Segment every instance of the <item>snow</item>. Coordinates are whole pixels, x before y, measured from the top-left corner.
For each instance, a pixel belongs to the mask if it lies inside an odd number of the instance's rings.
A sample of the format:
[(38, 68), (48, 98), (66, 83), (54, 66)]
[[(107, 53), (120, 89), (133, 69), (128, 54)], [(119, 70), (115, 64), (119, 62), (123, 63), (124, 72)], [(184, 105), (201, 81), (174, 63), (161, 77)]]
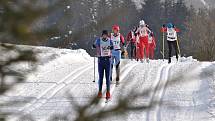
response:
[(144, 0), (132, 0), (132, 3), (133, 1), (135, 5), (137, 10), (141, 10), (143, 7), (141, 6), (145, 3)]
[(207, 4), (205, 0), (200, 0), (203, 4), (205, 7), (209, 9), (209, 5)]
[[(98, 105), (92, 107), (88, 113), (94, 113), (100, 110), (107, 110), (117, 105), (119, 99), (123, 99), (137, 93), (141, 93), (147, 90), (151, 90), (149, 94), (133, 100), (132, 98), (127, 100), (131, 105), (138, 106), (148, 104), (152, 101), (158, 101), (158, 104), (153, 104), (153, 108), (149, 110), (133, 111), (126, 112), (123, 116), (119, 115), (115, 115), (112, 117), (101, 119), (104, 121), (137, 121), (141, 120), (154, 121), (211, 121), (215, 120), (214, 116), (215, 114), (215, 62), (200, 62), (190, 57), (181, 57), (179, 62), (177, 62), (173, 56), (173, 64), (168, 64), (166, 59), (165, 61), (159, 60), (150, 60), (150, 63), (143, 63), (127, 60), (122, 60), (121, 67), (120, 87), (115, 87), (115, 82), (112, 82), (111, 87), (112, 100), (107, 104), (103, 98)], [(42, 47), (31, 47), (23, 46), (26, 48), (30, 48), (37, 52), (39, 52), (37, 56), (39, 60), (37, 71), (29, 75), (25, 82), (18, 84), (4, 95), (0, 97), (1, 102), (8, 102), (17, 101), (22, 103), (14, 105), (9, 105), (5, 107), (0, 107), (2, 112), (11, 112), (15, 114), (7, 119), (12, 121), (21, 114), (31, 115), (38, 121), (44, 121), (56, 114), (68, 114), (71, 119), (69, 120), (74, 120), (76, 116), (75, 109), (72, 109), (71, 102), (75, 102), (81, 105), (87, 104), (91, 98), (97, 94), (98, 87), (97, 83), (93, 83), (93, 58), (89, 56), (85, 50), (75, 50), (61, 49)], [(98, 79), (97, 68), (96, 64), (96, 80)], [(73, 96), (72, 100), (69, 95)]]
[(62, 38), (60, 37), (52, 37), (51, 40), (58, 39)]
[(67, 6), (67, 9), (70, 9), (71, 7), (72, 6)]
[(72, 31), (69, 31), (70, 36), (72, 33)]

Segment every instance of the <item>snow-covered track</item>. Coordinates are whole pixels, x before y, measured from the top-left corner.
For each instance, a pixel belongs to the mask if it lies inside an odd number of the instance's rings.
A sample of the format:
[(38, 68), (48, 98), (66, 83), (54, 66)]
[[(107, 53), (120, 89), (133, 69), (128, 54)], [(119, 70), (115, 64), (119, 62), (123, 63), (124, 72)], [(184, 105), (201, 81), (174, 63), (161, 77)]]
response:
[[(137, 63), (129, 63), (129, 61), (127, 60), (123, 60), (125, 61), (122, 61), (121, 67), (122, 67), (120, 71), (120, 82), (122, 82), (127, 76), (130, 71), (133, 71), (131, 70), (139, 64)], [(89, 112), (92, 113), (94, 113), (100, 110), (103, 110), (106, 105), (107, 105), (106, 100), (105, 98), (102, 98), (97, 105), (92, 106), (93, 111)], [(111, 94), (112, 97), (114, 91), (116, 87), (116, 86), (117, 85), (112, 83), (110, 88), (111, 88), (110, 92)], [(103, 90), (103, 95), (105, 95), (106, 91)], [(114, 74), (113, 77), (114, 81), (116, 77), (115, 76)]]
[[(28, 114), (37, 109), (47, 102), (50, 99), (57, 93), (65, 87), (74, 80), (87, 71), (93, 67), (92, 65), (88, 64), (88, 65), (81, 67), (73, 71), (68, 75), (64, 78), (58, 82), (57, 82), (52, 86), (46, 90), (41, 94), (37, 96), (35, 100), (33, 100), (25, 105), (24, 107), (19, 110), (19, 111), (25, 113), (23, 114)], [(72, 87), (75, 88), (76, 88), (76, 86)]]
[(151, 98), (149, 103), (152, 103), (152, 105), (155, 105), (153, 109), (149, 110), (148, 109), (146, 116), (147, 114), (147, 121), (159, 121), (161, 120), (159, 114), (160, 110), (160, 106), (165, 92), (165, 90), (167, 87), (168, 82), (168, 78), (170, 73), (171, 67), (175, 64), (169, 64), (167, 65), (163, 65), (160, 69), (160, 73), (158, 73), (157, 78), (155, 82), (152, 87), (152, 93)]

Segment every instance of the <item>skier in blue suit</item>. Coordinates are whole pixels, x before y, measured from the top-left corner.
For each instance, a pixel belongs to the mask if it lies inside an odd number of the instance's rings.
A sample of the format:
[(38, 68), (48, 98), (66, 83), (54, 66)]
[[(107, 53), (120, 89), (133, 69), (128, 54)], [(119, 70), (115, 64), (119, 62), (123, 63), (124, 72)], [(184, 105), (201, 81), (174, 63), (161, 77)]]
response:
[(111, 40), (108, 36), (108, 32), (107, 30), (103, 30), (102, 35), (99, 39), (98, 38), (93, 46), (97, 49), (98, 63), (99, 80), (99, 88), (98, 97), (101, 98), (102, 96), (102, 90), (103, 80), (104, 72), (105, 70), (106, 82), (107, 89), (106, 94), (106, 98), (107, 100), (110, 99), (110, 80), (111, 64), (111, 58), (112, 54), (111, 50), (113, 49), (113, 44)]

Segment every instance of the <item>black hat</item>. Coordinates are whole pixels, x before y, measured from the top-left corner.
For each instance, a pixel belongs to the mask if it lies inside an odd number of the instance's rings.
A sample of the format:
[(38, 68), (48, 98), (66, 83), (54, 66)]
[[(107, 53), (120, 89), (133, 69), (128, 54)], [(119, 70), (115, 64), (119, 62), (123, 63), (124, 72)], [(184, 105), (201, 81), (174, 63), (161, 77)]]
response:
[(108, 35), (108, 31), (107, 30), (103, 30), (102, 33), (102, 35)]

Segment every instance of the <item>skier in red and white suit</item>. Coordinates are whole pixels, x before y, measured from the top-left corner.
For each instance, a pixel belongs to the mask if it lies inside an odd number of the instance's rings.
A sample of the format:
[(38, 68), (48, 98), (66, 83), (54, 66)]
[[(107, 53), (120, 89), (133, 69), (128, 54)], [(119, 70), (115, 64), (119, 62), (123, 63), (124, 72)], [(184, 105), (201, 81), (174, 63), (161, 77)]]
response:
[(144, 20), (141, 20), (140, 23), (139, 27), (136, 32), (137, 36), (138, 48), (138, 54), (136, 54), (140, 57), (138, 57), (141, 61), (142, 62), (143, 62), (144, 56), (144, 51), (145, 49), (146, 59), (147, 57), (147, 62), (149, 62), (149, 53), (148, 38), (148, 33), (152, 33), (151, 32), (147, 26), (146, 25)]
[(156, 43), (155, 38), (153, 33), (152, 31), (149, 35), (148, 39), (149, 47), (149, 57), (150, 59), (154, 59), (154, 52), (156, 47)]

